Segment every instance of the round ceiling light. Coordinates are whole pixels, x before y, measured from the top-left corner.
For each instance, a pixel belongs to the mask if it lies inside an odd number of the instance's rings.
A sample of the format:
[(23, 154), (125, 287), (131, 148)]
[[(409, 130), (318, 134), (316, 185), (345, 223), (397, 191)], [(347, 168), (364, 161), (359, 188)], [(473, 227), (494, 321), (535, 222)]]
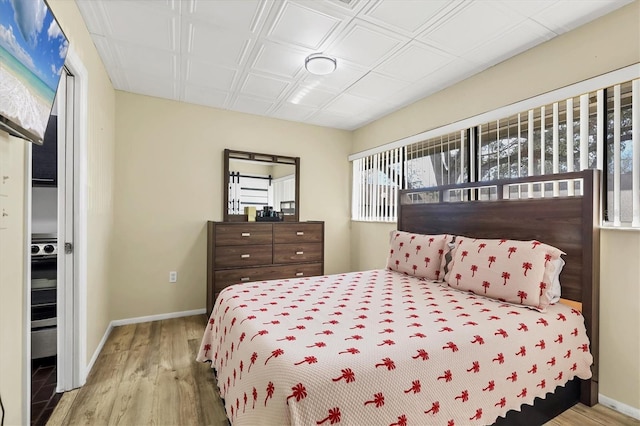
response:
[(335, 58), (332, 58), (321, 53), (315, 53), (308, 56), (305, 60), (305, 67), (307, 70), (309, 72), (316, 75), (324, 75), (329, 74), (335, 71), (337, 66), (337, 62)]

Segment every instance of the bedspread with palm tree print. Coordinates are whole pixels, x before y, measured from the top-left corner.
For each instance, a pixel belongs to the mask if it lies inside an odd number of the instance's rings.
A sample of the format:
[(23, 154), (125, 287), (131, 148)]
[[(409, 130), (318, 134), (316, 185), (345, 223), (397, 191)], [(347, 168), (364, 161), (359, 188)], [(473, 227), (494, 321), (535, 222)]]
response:
[(575, 377), (590, 379), (592, 359), (581, 313), (561, 304), (552, 305), (543, 313), (524, 307), (505, 303), (387, 270), (375, 270), (346, 274), (233, 285), (225, 289), (217, 299), (204, 334), (197, 361), (211, 361), (229, 420), (235, 425), (279, 424), (316, 425), (342, 424), (393, 425), (425, 424), (460, 425), (490, 424), (508, 411), (533, 402)]

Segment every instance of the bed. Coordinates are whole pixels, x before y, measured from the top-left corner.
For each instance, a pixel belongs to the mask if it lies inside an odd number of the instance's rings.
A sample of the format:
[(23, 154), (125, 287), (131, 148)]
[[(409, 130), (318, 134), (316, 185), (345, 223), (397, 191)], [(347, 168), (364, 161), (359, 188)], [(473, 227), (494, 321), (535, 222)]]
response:
[[(399, 195), (398, 230), (411, 236), (445, 235), (447, 251), (436, 269), (438, 281), (420, 276), (421, 268), (408, 254), (420, 251), (412, 238), (404, 247), (405, 253), (385, 269), (316, 277), (234, 285), (224, 290), (217, 299), (203, 337), (198, 361), (211, 361), (231, 424), (493, 424), (541, 423), (580, 400), (590, 406), (597, 402), (598, 356), (597, 345), (599, 232), (598, 171), (589, 170), (577, 173), (402, 191)], [(487, 290), (502, 289), (502, 282), (473, 291), (454, 289), (459, 268), (483, 250), (509, 248), (515, 260), (518, 254), (512, 241), (530, 242), (534, 250), (549, 245), (565, 253), (566, 264), (560, 276), (563, 298), (580, 303), (572, 307), (560, 302), (542, 306), (543, 288), (532, 306), (523, 306), (516, 301), (487, 297)], [(527, 293), (520, 291), (515, 299), (526, 303)], [(501, 262), (489, 255), (489, 269)], [(535, 267), (523, 270), (535, 281)], [(535, 299), (538, 290), (528, 292), (528, 299)], [(466, 244), (473, 244), (473, 250), (464, 250)], [(446, 283), (439, 274), (449, 275)], [(503, 271), (505, 289), (508, 279)], [(423, 248), (432, 242), (424, 240)]]

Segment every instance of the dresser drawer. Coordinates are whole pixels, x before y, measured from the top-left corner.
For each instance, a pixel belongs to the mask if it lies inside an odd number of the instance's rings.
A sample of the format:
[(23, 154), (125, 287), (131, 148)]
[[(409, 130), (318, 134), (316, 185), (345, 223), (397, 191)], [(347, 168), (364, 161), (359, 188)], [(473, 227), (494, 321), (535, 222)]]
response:
[(273, 231), (274, 239), (274, 243), (297, 243), (301, 242), (314, 243), (321, 243), (323, 240), (323, 223), (283, 223), (281, 224), (274, 224)]
[(215, 268), (238, 267), (261, 265), (268, 265), (272, 263), (272, 245), (253, 245), (249, 246), (217, 246), (215, 249)]
[(256, 224), (258, 223), (248, 224), (245, 223), (241, 224), (229, 224), (217, 225), (215, 228), (215, 246), (246, 245), (263, 245), (272, 243), (272, 224)]
[(323, 247), (321, 243), (299, 243), (297, 244), (274, 244), (273, 263), (277, 264), (284, 263), (314, 262), (318, 262), (322, 261), (323, 253)]
[(291, 265), (260, 267), (219, 271), (215, 271), (216, 294), (229, 285), (246, 282), (274, 280), (277, 279), (292, 279), (313, 276), (322, 275), (323, 271), (323, 267), (322, 263), (310, 263), (312, 264)]

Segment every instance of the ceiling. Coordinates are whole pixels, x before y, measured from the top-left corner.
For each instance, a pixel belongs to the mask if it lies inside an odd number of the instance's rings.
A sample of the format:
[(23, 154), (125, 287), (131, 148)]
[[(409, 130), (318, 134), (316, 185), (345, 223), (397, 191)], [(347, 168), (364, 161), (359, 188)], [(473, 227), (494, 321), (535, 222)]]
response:
[[(229, 110), (342, 129), (353, 130), (464, 79), (506, 59), (625, 5), (633, 0), (302, 0), (76, 0), (94, 42), (115, 88), (119, 90)], [(304, 59), (314, 52), (323, 52), (337, 59), (337, 71), (327, 76), (310, 75), (304, 68)]]

